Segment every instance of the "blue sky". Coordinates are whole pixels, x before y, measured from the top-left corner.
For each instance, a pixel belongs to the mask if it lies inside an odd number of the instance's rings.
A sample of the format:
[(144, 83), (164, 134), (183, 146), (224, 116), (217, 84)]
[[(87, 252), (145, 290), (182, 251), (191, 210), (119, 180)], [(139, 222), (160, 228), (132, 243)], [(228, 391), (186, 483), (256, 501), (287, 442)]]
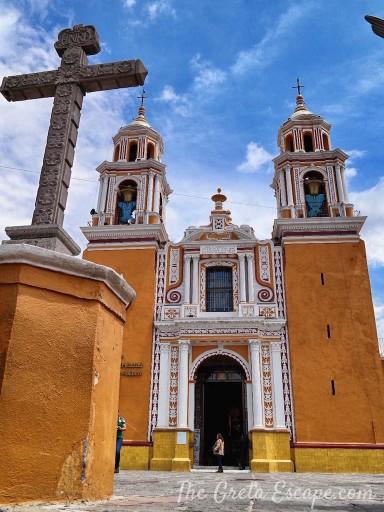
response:
[[(252, 0), (108, 0), (12, 0), (0, 0), (0, 76), (52, 69), (60, 64), (53, 46), (59, 30), (79, 23), (96, 25), (103, 51), (90, 59), (91, 63), (141, 58), (149, 71), (145, 89), (149, 97), (146, 103), (148, 121), (164, 138), (168, 180), (173, 190), (168, 207), (167, 228), (171, 239), (178, 241), (188, 225), (206, 224), (211, 206), (210, 200), (187, 197), (181, 194), (208, 197), (220, 186), (228, 197), (235, 224), (252, 224), (259, 239), (270, 237), (276, 210), (271, 183), (273, 175), (272, 158), (277, 155), (276, 139), (278, 127), (289, 117), (295, 106), (295, 82), (298, 75), (305, 86), (303, 92), (307, 106), (332, 124), (332, 145), (349, 153), (348, 182), (351, 200), (368, 220), (362, 234), (366, 243), (379, 335), (384, 338), (384, 238), (381, 233), (384, 214), (384, 105), (384, 40), (374, 35), (363, 16), (368, 14), (384, 18), (384, 3), (380, 0)], [(11, 103), (0, 99), (0, 234), (5, 239), (4, 226), (30, 224), (44, 148), (52, 103), (50, 99)], [(90, 209), (95, 207), (98, 186), (95, 166), (112, 156), (112, 136), (137, 115), (139, 88), (90, 94), (85, 98), (75, 161), (64, 226), (83, 248), (86, 243), (78, 227), (87, 223)]]

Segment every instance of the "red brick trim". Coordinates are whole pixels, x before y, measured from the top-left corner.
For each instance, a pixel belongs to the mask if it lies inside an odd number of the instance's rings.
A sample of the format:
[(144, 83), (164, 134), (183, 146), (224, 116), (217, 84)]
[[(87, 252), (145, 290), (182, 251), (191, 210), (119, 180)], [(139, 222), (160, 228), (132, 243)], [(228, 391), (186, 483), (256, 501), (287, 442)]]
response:
[(330, 449), (334, 448), (351, 449), (379, 449), (384, 450), (384, 444), (362, 443), (303, 443), (297, 442), (299, 443), (292, 443), (290, 447), (297, 448), (323, 448)]
[(143, 446), (147, 447), (149, 446), (153, 446), (153, 442), (143, 441), (136, 441), (124, 440), (123, 442), (123, 446)]

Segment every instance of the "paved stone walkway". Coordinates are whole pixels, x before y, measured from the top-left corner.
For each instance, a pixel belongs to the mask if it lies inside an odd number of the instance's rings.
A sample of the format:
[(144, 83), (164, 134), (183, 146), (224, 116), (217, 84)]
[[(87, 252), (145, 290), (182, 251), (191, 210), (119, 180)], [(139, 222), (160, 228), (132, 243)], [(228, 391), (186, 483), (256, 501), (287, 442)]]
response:
[(253, 512), (299, 512), (312, 510), (336, 512), (384, 512), (384, 475), (291, 473), (257, 474), (248, 471), (228, 470), (221, 474), (216, 473), (214, 469), (179, 473), (135, 471), (121, 471), (115, 478), (114, 496), (109, 500), (94, 503), (88, 502), (80, 502), (65, 504), (47, 504), (7, 507), (0, 508), (0, 512), (150, 512), (178, 511), (183, 512), (209, 512), (213, 511), (228, 512), (236, 511)]

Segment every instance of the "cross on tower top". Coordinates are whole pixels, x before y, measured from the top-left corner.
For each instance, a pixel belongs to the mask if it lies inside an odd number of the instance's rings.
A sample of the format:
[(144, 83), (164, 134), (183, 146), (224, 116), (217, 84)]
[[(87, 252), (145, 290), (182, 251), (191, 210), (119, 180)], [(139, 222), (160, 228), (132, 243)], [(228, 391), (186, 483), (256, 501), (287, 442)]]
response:
[[(88, 65), (87, 55), (97, 54), (100, 50), (99, 37), (94, 26), (76, 25), (59, 32), (57, 41), (54, 46), (61, 59), (61, 65), (55, 70), (5, 77), (0, 87), (0, 93), (9, 101), (19, 101), (39, 98), (54, 97), (53, 107), (39, 184), (31, 226), (15, 226), (6, 228), (6, 233), (12, 239), (4, 243), (27, 243), (70, 254), (78, 254), (81, 250), (62, 228), (75, 149), (83, 99), (86, 93), (97, 91), (139, 86), (143, 84), (148, 71), (140, 60), (130, 60), (92, 65)], [(143, 90), (142, 101), (145, 97)]]
[(301, 88), (305, 87), (305, 86), (300, 84), (300, 81), (298, 76), (297, 79), (297, 85), (291, 87), (293, 88), (297, 88), (298, 92), (298, 95), (301, 95)]
[(147, 99), (148, 97), (149, 96), (145, 96), (145, 92), (144, 87), (141, 95), (136, 98), (141, 99), (141, 106), (144, 106), (144, 99)]

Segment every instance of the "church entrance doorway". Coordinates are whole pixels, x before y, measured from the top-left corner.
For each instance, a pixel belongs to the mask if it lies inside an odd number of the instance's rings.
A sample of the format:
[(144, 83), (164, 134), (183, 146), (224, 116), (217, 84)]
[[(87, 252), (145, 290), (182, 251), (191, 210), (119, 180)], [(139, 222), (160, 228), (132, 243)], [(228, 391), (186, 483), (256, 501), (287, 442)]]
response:
[(212, 447), (215, 441), (217, 433), (222, 433), (225, 443), (225, 449), (224, 464), (228, 466), (238, 466), (239, 442), (241, 435), (247, 435), (247, 422), (245, 374), (241, 366), (231, 357), (224, 355), (216, 355), (209, 358), (202, 363), (197, 371), (195, 393), (195, 446), (195, 465), (201, 465), (208, 466), (215, 465), (215, 459), (212, 453)]

